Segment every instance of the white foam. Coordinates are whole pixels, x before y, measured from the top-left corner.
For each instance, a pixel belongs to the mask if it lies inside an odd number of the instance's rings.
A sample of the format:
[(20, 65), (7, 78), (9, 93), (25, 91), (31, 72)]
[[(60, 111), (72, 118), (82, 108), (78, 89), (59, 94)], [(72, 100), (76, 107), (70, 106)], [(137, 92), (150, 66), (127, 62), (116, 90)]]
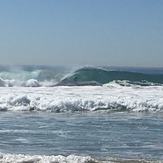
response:
[(13, 80), (15, 79), (10, 80), (6, 79), (6, 80), (0, 78), (0, 87), (50, 87), (55, 86), (57, 82), (55, 80), (45, 81), (47, 80), (43, 81), (39, 81), (35, 79), (30, 79), (25, 81), (17, 80)]
[(33, 155), (15, 154), (8, 154), (0, 153), (0, 162), (3, 163), (116, 163), (114, 162), (119, 163), (136, 162), (153, 163), (161, 163), (162, 161), (157, 160), (153, 161), (145, 160), (138, 159), (138, 160), (125, 159), (115, 158), (107, 158), (101, 159), (101, 158), (96, 160), (92, 158), (89, 156), (82, 156), (70, 155), (66, 157), (66, 156), (59, 155), (55, 156), (54, 155), (50, 156), (42, 155)]
[(31, 79), (27, 80), (24, 84), (25, 87), (39, 87), (40, 85), (38, 81), (34, 79)]
[(55, 156), (36, 155), (26, 155), (20, 154), (16, 155), (12, 154), (5, 154), (1, 153), (0, 156), (0, 162), (7, 163), (18, 163), (16, 162), (23, 163), (27, 162), (30, 163), (53, 163), (51, 162), (56, 163), (95, 163), (95, 162), (91, 157), (87, 156), (83, 157), (81, 156), (70, 155), (66, 157), (61, 155)]
[(141, 86), (137, 87), (133, 87), (121, 86), (116, 83), (112, 83), (102, 86), (92, 86), (76, 87), (78, 86), (70, 87), (61, 86), (59, 87), (38, 87), (34, 88), (30, 87), (1, 87), (0, 96), (0, 110), (20, 111), (31, 110), (48, 111), (52, 112), (83, 111), (95, 111), (99, 110), (116, 111), (140, 111), (159, 112), (163, 111), (163, 96), (162, 92), (163, 90), (163, 86), (149, 86), (143, 87)]

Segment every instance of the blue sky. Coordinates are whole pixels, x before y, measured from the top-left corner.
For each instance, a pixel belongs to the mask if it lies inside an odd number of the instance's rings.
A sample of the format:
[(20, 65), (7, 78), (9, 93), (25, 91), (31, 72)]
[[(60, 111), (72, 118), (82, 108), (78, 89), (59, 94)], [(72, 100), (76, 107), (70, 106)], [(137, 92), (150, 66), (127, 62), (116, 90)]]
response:
[(79, 65), (116, 66), (156, 67), (163, 67), (163, 0), (0, 0), (0, 64), (38, 65), (70, 65), (75, 66)]

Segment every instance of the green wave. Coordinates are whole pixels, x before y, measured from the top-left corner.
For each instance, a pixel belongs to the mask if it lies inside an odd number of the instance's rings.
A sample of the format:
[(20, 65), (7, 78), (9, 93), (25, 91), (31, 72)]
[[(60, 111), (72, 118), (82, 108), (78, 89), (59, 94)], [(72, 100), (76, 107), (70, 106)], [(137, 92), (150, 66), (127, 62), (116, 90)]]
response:
[(149, 82), (153, 83), (162, 84), (163, 84), (163, 75), (157, 74), (159, 75), (147, 74), (139, 73), (135, 72), (119, 71), (111, 71), (100, 68), (86, 67), (79, 69), (70, 74), (58, 83), (57, 85), (100, 85), (108, 83), (112, 81), (121, 81), (125, 80), (131, 83), (136, 84), (145, 85), (149, 85)]

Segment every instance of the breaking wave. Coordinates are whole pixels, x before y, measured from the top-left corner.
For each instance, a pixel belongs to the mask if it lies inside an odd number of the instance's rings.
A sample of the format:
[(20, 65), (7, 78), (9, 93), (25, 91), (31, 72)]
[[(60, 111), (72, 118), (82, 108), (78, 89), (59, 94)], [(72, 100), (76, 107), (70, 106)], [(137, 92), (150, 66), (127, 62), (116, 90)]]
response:
[(16, 67), (4, 68), (0, 67), (0, 87), (10, 87), (15, 86), (28, 87), (32, 87), (49, 86), (53, 86), (62, 79), (67, 72), (67, 70), (60, 68), (46, 67), (42, 67), (36, 66), (38, 67), (26, 67), (20, 68), (22, 67)]
[(58, 163), (97, 163), (94, 159), (88, 156), (83, 157), (81, 156), (70, 155), (66, 157), (61, 155), (56, 156), (52, 156), (36, 155), (26, 155), (20, 154), (16, 155), (12, 154), (5, 154), (1, 153), (0, 156), (0, 162), (7, 163), (19, 162), (20, 163), (43, 163), (47, 162), (51, 163), (49, 162)]
[(163, 84), (163, 75), (159, 74), (155, 75), (151, 74), (146, 74), (135, 72), (120, 71), (106, 70), (101, 68), (85, 67), (80, 69), (79, 69), (72, 73), (57, 84), (58, 85), (79, 85), (77, 86), (84, 85), (102, 85), (108, 83), (112, 81), (128, 81), (128, 83), (133, 84), (135, 84), (145, 86), (156, 84)]
[(0, 162), (5, 163), (17, 163), (15, 162), (24, 163), (60, 163), (129, 163), (133, 162), (136, 163), (161, 163), (162, 161), (157, 160), (153, 161), (141, 159), (133, 160), (135, 159), (129, 159), (111, 158), (106, 158), (100, 159), (102, 158), (97, 158), (95, 159), (89, 156), (80, 156), (74, 155), (64, 156), (60, 155), (54, 156), (55, 155), (50, 156), (42, 155), (33, 155), (15, 154), (8, 154), (0, 153)]
[(112, 82), (102, 86), (98, 86), (90, 87), (92, 86), (77, 87), (79, 86), (71, 87), (66, 86), (62, 87), (47, 87), (49, 88), (42, 87), (38, 87), (34, 89), (32, 88), (19, 87), (14, 87), (10, 88), (10, 87), (1, 88), (0, 97), (0, 111), (36, 111), (57, 112), (55, 113), (64, 112), (83, 112), (87, 111), (94, 112), (99, 112), (103, 111), (108, 112), (126, 112), (130, 111), (137, 112), (163, 112), (163, 98), (162, 94), (163, 86), (148, 86), (144, 87), (140, 86), (134, 86), (130, 87), (126, 86), (122, 86), (114, 82)]
[(94, 85), (101, 85), (114, 81), (118, 82), (118, 83), (123, 85), (125, 82), (125, 85), (139, 85), (143, 86), (156, 85), (162, 85), (163, 83), (163, 74), (156, 74), (158, 73), (152, 74), (147, 74), (143, 72), (137, 72), (126, 70), (114, 70), (101, 68), (91, 67), (84, 67), (72, 72), (71, 72), (70, 68), (69, 70), (58, 68), (49, 68), (33, 67), (35, 68), (17, 69), (16, 70), (10, 69), (2, 69), (1, 67), (0, 74), (0, 87), (10, 87), (14, 86), (29, 87), (51, 86), (73, 86)]

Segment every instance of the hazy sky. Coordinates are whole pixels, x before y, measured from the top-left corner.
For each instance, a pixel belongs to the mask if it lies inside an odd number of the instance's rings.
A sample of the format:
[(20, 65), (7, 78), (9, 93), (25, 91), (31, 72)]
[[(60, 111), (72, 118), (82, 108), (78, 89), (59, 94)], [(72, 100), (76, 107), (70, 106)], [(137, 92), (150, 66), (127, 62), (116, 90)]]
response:
[(155, 66), (163, 67), (163, 0), (0, 0), (0, 64), (39, 65), (72, 65), (125, 66), (150, 66), (148, 67)]

